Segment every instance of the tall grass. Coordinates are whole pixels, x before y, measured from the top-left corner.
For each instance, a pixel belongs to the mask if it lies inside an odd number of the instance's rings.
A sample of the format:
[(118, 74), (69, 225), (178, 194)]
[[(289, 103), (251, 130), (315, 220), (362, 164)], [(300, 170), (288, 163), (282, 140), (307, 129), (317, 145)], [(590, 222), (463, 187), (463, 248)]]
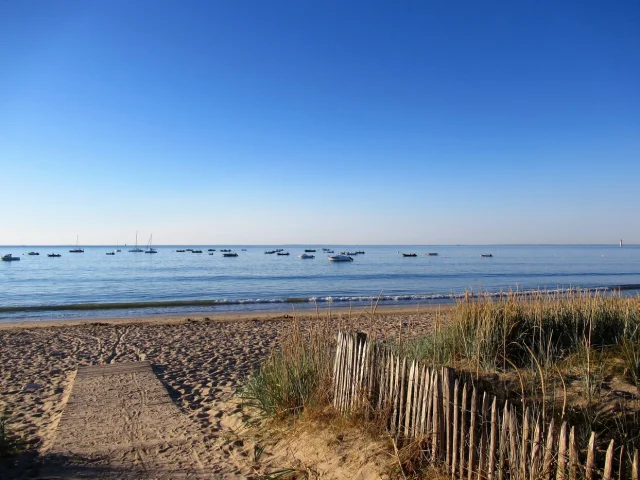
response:
[(247, 382), (241, 395), (251, 405), (259, 409), (266, 416), (275, 417), (300, 414), (306, 407), (326, 405), (330, 400), (332, 375), (334, 334), (325, 322), (316, 322), (307, 329), (303, 329), (298, 319), (294, 317), (289, 329), (283, 337), (280, 349), (276, 349), (261, 365), (259, 369)]
[[(584, 348), (597, 349), (619, 344), (640, 336), (640, 298), (579, 291), (569, 291), (558, 293), (539, 292), (526, 296), (510, 292), (498, 300), (489, 296), (476, 299), (467, 298), (460, 301), (454, 310), (452, 319), (441, 326), (437, 324), (432, 334), (406, 344), (404, 348), (406, 353), (432, 364), (469, 364), (478, 369), (497, 371), (526, 367), (538, 368), (534, 360), (553, 363)], [(630, 362), (640, 365), (640, 348), (633, 349), (640, 342), (629, 344)]]

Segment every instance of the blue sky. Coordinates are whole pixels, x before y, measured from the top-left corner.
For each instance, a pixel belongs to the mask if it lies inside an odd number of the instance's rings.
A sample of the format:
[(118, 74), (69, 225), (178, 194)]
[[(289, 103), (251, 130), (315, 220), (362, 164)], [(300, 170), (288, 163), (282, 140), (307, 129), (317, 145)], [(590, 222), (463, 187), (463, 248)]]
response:
[(83, 244), (132, 243), (136, 229), (160, 243), (421, 243), (612, 243), (623, 237), (627, 243), (640, 243), (638, 180), (640, 176), (640, 2), (474, 2), (141, 1), (42, 1), (0, 2), (0, 166), (5, 177), (0, 188), (3, 222), (0, 244), (70, 244), (78, 233)]

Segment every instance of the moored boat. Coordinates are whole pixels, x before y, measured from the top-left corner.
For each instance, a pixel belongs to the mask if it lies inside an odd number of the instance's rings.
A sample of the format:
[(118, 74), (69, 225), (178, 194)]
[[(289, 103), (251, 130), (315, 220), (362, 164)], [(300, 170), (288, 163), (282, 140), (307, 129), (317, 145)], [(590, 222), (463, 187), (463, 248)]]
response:
[(415, 253), (402, 253), (403, 257), (417, 257), (417, 254)]
[(438, 256), (438, 253), (436, 252), (430, 252), (425, 255), (432, 256)]
[(277, 252), (277, 255), (280, 256), (288, 256), (291, 254), (288, 252)]
[(224, 255), (222, 256), (227, 257), (238, 257), (238, 254), (234, 252), (228, 253), (230, 252), (227, 252), (222, 254)]
[(72, 249), (69, 250), (70, 253), (84, 253), (84, 249), (80, 248), (78, 248), (78, 239), (79, 237), (77, 235), (76, 248)]
[(31, 256), (39, 256), (39, 252), (29, 252), (28, 255)]
[(135, 248), (130, 250), (129, 251), (129, 252), (136, 253), (141, 253), (144, 251), (138, 247), (138, 243), (137, 239), (138, 235), (138, 231), (136, 231), (136, 235)]
[(482, 254), (479, 256), (487, 258), (489, 258), (494, 256), (490, 253), (486, 254)]
[(19, 261), (20, 259), (20, 257), (16, 257), (11, 254), (8, 254), (1, 257), (2, 262), (3, 261)]
[(340, 254), (338, 255), (328, 256), (328, 260), (334, 262), (349, 262), (353, 261), (353, 257), (346, 255)]
[(56, 258), (58, 257), (61, 257), (61, 254), (53, 253), (51, 253), (46, 255), (49, 257)]
[(316, 256), (306, 253), (302, 253), (304, 254), (299, 255), (299, 258), (304, 259), (314, 259), (315, 257)]

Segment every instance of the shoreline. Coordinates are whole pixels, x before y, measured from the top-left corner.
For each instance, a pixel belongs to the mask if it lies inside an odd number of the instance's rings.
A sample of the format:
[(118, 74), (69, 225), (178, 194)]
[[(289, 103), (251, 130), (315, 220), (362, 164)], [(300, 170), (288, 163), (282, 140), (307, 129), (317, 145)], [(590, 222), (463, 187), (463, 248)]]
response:
[[(0, 330), (34, 328), (65, 327), (81, 325), (128, 325), (143, 324), (164, 325), (181, 324), (193, 322), (201, 322), (236, 323), (258, 321), (264, 322), (291, 319), (295, 316), (301, 320), (314, 320), (318, 315), (321, 319), (326, 317), (329, 312), (327, 308), (319, 308), (317, 313), (313, 307), (308, 309), (285, 312), (281, 311), (273, 311), (213, 312), (192, 312), (181, 314), (164, 314), (138, 315), (127, 317), (92, 317), (64, 319), (22, 320), (0, 322)], [(378, 307), (375, 311), (375, 316), (433, 313), (439, 311), (449, 311), (456, 307), (454, 303), (442, 304), (387, 306)], [(370, 307), (351, 309), (352, 318), (356, 318), (365, 315), (370, 315)], [(349, 313), (348, 307), (331, 308), (331, 315), (338, 315), (343, 316)]]

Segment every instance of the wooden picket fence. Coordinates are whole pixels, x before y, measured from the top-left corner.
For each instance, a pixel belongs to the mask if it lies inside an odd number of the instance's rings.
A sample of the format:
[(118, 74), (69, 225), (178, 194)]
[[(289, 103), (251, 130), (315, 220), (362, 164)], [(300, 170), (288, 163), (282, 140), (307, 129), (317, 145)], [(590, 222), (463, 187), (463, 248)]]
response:
[(399, 445), (418, 441), (431, 462), (443, 465), (454, 480), (595, 480), (640, 480), (639, 454), (637, 448), (630, 457), (621, 445), (616, 452), (613, 439), (609, 443), (604, 460), (597, 458), (596, 435), (592, 432), (587, 446), (578, 446), (574, 428), (563, 421), (558, 428), (553, 419), (546, 424), (538, 415), (535, 419), (528, 408), (518, 410), (507, 401), (501, 402), (465, 382), (464, 377), (451, 368), (432, 368), (407, 358), (400, 358), (380, 344), (368, 341), (365, 334), (339, 332), (333, 373), (334, 383), (334, 407), (343, 413), (360, 412), (383, 417), (391, 434)]

